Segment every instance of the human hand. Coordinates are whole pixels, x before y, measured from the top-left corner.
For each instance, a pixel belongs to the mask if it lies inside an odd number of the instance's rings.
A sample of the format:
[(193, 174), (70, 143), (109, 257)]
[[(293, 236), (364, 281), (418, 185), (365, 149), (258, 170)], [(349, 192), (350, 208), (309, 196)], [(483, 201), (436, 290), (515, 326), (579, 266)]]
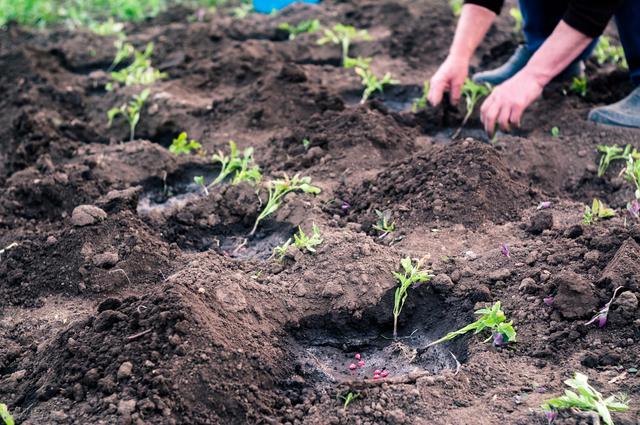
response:
[(533, 101), (541, 95), (544, 86), (536, 78), (525, 72), (521, 71), (508, 80), (494, 88), (492, 92), (484, 102), (481, 108), (481, 120), (489, 137), (493, 137), (496, 127), (496, 123), (505, 132), (510, 131), (512, 125), (520, 127), (521, 120), (523, 113), (530, 105)]
[(442, 100), (444, 93), (448, 91), (450, 94), (450, 103), (456, 106), (461, 96), (462, 87), (468, 75), (468, 61), (458, 57), (449, 55), (430, 80), (430, 89), (428, 95), (428, 99), (432, 106), (438, 106)]

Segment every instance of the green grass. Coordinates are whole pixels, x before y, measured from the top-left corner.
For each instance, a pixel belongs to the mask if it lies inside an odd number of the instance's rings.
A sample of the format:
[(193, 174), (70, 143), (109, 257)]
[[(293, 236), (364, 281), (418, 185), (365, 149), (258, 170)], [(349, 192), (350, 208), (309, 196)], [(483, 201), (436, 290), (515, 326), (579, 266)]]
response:
[(181, 4), (189, 6), (219, 6), (227, 0), (0, 0), (0, 28), (12, 21), (23, 25), (41, 27), (57, 23), (62, 23), (71, 27), (86, 26), (94, 22), (112, 18), (123, 21), (139, 21), (145, 18), (155, 16), (172, 5)]

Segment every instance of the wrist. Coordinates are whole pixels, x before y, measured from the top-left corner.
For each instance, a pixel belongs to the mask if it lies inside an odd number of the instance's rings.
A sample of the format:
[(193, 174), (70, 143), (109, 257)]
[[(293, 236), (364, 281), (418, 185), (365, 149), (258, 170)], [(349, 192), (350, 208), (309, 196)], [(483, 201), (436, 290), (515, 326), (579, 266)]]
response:
[(550, 74), (546, 68), (540, 68), (535, 66), (530, 63), (523, 68), (519, 73), (525, 78), (530, 80), (542, 87), (546, 86), (553, 78), (553, 75)]
[(447, 61), (454, 63), (461, 67), (465, 67), (465, 69), (468, 69), (471, 58), (471, 56), (461, 52), (457, 52), (453, 50), (450, 52), (447, 57)]

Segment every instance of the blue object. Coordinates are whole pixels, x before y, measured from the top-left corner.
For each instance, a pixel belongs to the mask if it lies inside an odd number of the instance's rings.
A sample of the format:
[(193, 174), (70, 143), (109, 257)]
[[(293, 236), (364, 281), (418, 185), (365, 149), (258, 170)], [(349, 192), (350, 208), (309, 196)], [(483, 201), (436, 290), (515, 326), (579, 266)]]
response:
[(253, 5), (256, 12), (268, 14), (281, 9), (291, 4), (296, 2), (311, 3), (315, 4), (319, 3), (319, 0), (253, 0)]
[[(523, 31), (525, 39), (525, 44), (531, 52), (535, 52), (552, 32), (565, 13), (568, 5), (568, 1), (546, 0), (518, 0), (523, 19)], [(625, 0), (615, 14), (615, 18), (620, 38), (629, 67), (630, 76), (634, 84), (640, 84), (640, 29), (640, 0)], [(584, 60), (589, 57), (593, 51), (598, 41), (596, 38), (579, 57)]]
[(589, 120), (598, 123), (623, 127), (640, 128), (640, 85), (629, 95), (620, 101), (613, 104), (596, 108), (589, 112)]

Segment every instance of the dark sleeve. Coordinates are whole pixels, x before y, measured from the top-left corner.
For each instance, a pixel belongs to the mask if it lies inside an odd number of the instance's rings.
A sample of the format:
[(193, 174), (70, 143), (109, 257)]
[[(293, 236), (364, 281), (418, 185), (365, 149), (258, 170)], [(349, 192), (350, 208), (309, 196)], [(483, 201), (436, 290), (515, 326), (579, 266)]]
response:
[(601, 35), (617, 8), (622, 4), (624, 0), (571, 0), (564, 16), (563, 21), (576, 30), (590, 37), (595, 38)]
[(464, 3), (467, 4), (473, 4), (484, 7), (492, 11), (497, 14), (499, 14), (503, 6), (505, 0), (465, 0)]

